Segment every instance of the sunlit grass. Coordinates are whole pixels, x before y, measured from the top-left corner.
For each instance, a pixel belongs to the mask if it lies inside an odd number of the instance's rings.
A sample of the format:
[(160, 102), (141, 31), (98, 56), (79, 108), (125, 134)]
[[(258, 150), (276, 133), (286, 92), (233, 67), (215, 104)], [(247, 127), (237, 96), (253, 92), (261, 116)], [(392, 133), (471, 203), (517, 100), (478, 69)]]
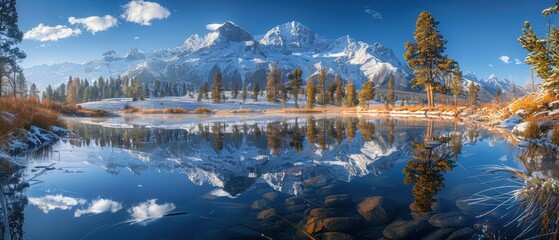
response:
[(6, 143), (13, 132), (17, 129), (28, 129), (32, 126), (36, 126), (45, 129), (49, 129), (53, 126), (63, 127), (65, 125), (64, 121), (59, 114), (68, 110), (61, 105), (51, 102), (46, 102), (42, 103), (37, 100), (33, 99), (0, 98), (0, 143)]

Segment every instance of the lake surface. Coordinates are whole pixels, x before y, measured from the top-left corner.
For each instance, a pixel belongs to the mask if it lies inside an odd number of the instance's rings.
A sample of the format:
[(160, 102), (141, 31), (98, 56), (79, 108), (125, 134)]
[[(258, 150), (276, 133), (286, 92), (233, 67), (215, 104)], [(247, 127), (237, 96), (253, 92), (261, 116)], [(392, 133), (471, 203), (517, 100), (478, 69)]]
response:
[(415, 239), (430, 235), (435, 238), (460, 237), (455, 239), (514, 238), (520, 234), (525, 238), (546, 232), (536, 231), (539, 219), (516, 219), (523, 210), (514, 194), (523, 187), (522, 181), (511, 178), (511, 174), (486, 171), (497, 165), (511, 167), (527, 173), (540, 172), (543, 167), (554, 169), (555, 155), (525, 167), (526, 150), (512, 145), (499, 135), (474, 127), (451, 121), (317, 115), (261, 116), (214, 116), (203, 118), (188, 116), (131, 116), (121, 118), (101, 119), (68, 119), (68, 126), (80, 137), (64, 140), (28, 157), (28, 167), (12, 176), (0, 179), (5, 192), (0, 200), (7, 203), (1, 221), (3, 234), (14, 239), (349, 239), (376, 239), (383, 236), (395, 238), (404, 237)]

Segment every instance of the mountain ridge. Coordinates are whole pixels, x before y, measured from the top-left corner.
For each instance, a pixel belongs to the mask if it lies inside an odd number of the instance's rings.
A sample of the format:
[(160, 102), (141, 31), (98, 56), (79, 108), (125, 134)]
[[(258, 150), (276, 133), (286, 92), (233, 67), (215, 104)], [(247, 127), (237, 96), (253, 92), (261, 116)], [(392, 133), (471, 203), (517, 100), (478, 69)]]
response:
[[(211, 83), (217, 71), (222, 72), (224, 88), (231, 88), (233, 84), (249, 87), (257, 82), (261, 88), (265, 85), (267, 73), (272, 65), (277, 65), (282, 73), (283, 80), (287, 81), (288, 73), (297, 67), (303, 68), (303, 79), (315, 78), (321, 68), (326, 68), (329, 74), (328, 80), (333, 80), (336, 74), (340, 73), (344, 80), (351, 79), (359, 87), (364, 81), (373, 80), (378, 88), (386, 88), (389, 76), (395, 76), (395, 90), (416, 91), (410, 88), (409, 80), (412, 75), (411, 70), (388, 48), (377, 42), (371, 44), (355, 40), (348, 35), (330, 39), (316, 33), (300, 22), (292, 21), (273, 27), (260, 37), (256, 37), (231, 21), (227, 21), (219, 27), (203, 36), (196, 34), (189, 36), (182, 45), (171, 48), (161, 48), (151, 52), (144, 52), (137, 48), (133, 48), (123, 56), (118, 56), (115, 51), (110, 50), (103, 53), (101, 57), (81, 64), (67, 62), (49, 65), (44, 64), (23, 69), (29, 81), (37, 84), (40, 89), (44, 89), (48, 84), (57, 85), (65, 83), (69, 76), (91, 79), (123, 76), (138, 77), (147, 82), (158, 80), (170, 82), (189, 82), (195, 88), (206, 82)], [(467, 93), (467, 84), (471, 81), (482, 85), (482, 99), (492, 99), (500, 86), (504, 94), (509, 94), (513, 83), (506, 79), (499, 79), (493, 75), (486, 80), (480, 79), (473, 73), (466, 71), (464, 89)], [(519, 94), (525, 92), (519, 88)]]
[[(259, 39), (231, 21), (227, 21), (215, 30), (202, 36), (195, 34), (187, 38), (182, 45), (172, 48), (162, 48), (148, 53), (135, 48), (121, 58), (113, 51), (106, 51), (102, 57), (80, 64), (72, 63), (63, 68), (51, 67), (57, 64), (33, 66), (24, 70), (30, 82), (35, 82), (43, 89), (49, 84), (57, 85), (66, 82), (69, 76), (91, 79), (122, 76), (137, 77), (148, 82), (153, 80), (191, 82), (195, 87), (212, 80), (217, 71), (221, 71), (226, 88), (235, 83), (249, 86), (255, 83), (264, 86), (267, 72), (271, 65), (277, 65), (286, 81), (289, 72), (299, 66), (303, 69), (303, 78), (315, 76), (320, 68), (324, 67), (334, 74), (340, 73), (345, 81), (350, 77), (359, 87), (365, 80), (372, 79), (379, 85), (385, 85), (388, 77), (393, 74), (397, 80), (396, 89), (409, 89), (407, 81), (411, 72), (394, 54), (391, 49), (386, 48), (379, 43), (370, 44), (354, 40), (347, 35), (334, 39), (329, 39), (314, 32), (302, 23), (294, 21), (279, 25), (269, 30)], [(333, 75), (328, 79), (334, 79)]]

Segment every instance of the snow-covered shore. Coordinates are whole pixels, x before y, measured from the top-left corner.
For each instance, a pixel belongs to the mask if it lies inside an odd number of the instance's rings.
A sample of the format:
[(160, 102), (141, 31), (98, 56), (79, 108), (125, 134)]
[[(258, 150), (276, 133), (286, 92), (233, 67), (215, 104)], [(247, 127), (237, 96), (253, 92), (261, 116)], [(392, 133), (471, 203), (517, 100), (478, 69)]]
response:
[(0, 147), (0, 173), (10, 172), (25, 164), (23, 163), (21, 158), (13, 157), (18, 154), (34, 151), (38, 149), (57, 142), (63, 137), (68, 136), (71, 132), (66, 129), (54, 126), (49, 131), (33, 125), (29, 130), (21, 129), (17, 129), (12, 135), (5, 147)]

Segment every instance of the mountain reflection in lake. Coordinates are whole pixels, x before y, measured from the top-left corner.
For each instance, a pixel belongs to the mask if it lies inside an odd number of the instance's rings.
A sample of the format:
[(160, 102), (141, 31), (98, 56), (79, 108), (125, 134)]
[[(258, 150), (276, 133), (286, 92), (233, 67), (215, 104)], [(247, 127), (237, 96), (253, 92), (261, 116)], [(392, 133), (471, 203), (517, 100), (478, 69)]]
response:
[(510, 225), (505, 212), (492, 210), (478, 204), (469, 204), (475, 194), (489, 187), (501, 186), (509, 180), (487, 181), (477, 176), (484, 166), (500, 164), (522, 169), (522, 162), (514, 158), (520, 151), (500, 137), (485, 131), (453, 122), (437, 121), (417, 121), (386, 118), (314, 116), (261, 118), (257, 120), (203, 119), (198, 123), (186, 117), (162, 121), (119, 118), (106, 120), (70, 119), (69, 128), (76, 130), (82, 138), (63, 141), (42, 152), (30, 157), (27, 169), (2, 181), (2, 231), (4, 238), (22, 239), (274, 239), (376, 239), (383, 236), (392, 239), (429, 237), (436, 239), (449, 237), (460, 238), (501, 236), (515, 236), (523, 230)]

